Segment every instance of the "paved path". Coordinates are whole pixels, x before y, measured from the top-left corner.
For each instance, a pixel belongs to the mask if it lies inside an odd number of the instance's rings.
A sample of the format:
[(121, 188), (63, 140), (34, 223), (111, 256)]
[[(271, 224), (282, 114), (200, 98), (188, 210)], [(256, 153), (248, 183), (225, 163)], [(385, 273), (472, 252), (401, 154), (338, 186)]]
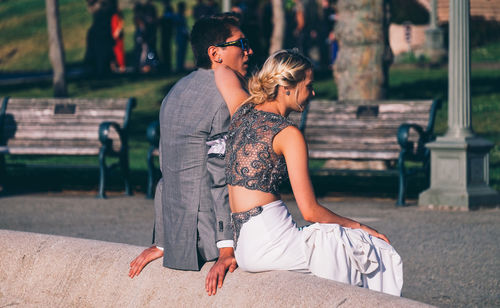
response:
[[(404, 297), (443, 307), (463, 307), (467, 306), (488, 307), (500, 307), (500, 208), (470, 212), (430, 211), (412, 207), (398, 209), (393, 206), (395, 200), (359, 198), (329, 198), (321, 200), (325, 205), (340, 214), (357, 219), (385, 233), (403, 258), (405, 281), (403, 292)], [(127, 197), (115, 196), (105, 200), (96, 199), (92, 196), (79, 194), (74, 195), (60, 194), (5, 197), (0, 198), (0, 229), (5, 229), (53, 234), (148, 246), (150, 242), (153, 217), (153, 203), (142, 196)], [(294, 202), (288, 201), (288, 206), (299, 225), (304, 223)]]

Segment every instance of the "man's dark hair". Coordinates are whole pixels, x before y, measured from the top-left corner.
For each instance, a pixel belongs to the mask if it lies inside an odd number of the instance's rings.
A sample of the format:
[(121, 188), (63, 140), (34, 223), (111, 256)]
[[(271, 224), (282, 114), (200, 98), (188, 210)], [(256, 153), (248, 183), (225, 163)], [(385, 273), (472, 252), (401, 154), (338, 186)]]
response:
[(209, 47), (217, 44), (224, 43), (232, 34), (233, 28), (240, 29), (239, 20), (232, 14), (225, 13), (202, 18), (194, 24), (190, 37), (192, 48), (197, 67), (207, 69), (211, 68), (211, 62), (207, 52)]

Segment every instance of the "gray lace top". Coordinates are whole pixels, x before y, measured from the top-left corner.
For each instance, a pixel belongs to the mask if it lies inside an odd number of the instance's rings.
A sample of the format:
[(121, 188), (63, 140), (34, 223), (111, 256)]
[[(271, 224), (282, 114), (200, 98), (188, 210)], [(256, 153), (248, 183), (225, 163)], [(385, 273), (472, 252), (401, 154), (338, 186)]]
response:
[(279, 187), (283, 181), (288, 178), (285, 160), (283, 155), (279, 155), (275, 153), (272, 147), (272, 143), (275, 136), (283, 129), (294, 124), (286, 118), (280, 115), (274, 113), (256, 110), (255, 105), (250, 103), (242, 106), (238, 110), (233, 116), (229, 129), (226, 145), (226, 165), (225, 169), (226, 181), (229, 185), (242, 186), (248, 189), (261, 191), (279, 195)]

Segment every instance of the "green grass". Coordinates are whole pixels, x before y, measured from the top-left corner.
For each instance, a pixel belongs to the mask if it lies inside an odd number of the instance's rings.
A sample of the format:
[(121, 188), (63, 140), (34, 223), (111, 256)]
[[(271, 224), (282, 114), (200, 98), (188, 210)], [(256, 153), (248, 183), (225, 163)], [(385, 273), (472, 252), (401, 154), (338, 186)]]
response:
[(498, 42), (491, 43), (486, 46), (484, 46), (478, 47), (472, 50), (471, 55), (471, 60), (474, 62), (498, 62), (500, 58), (500, 41), (496, 41)]
[[(48, 53), (48, 38), (46, 22), (45, 2), (41, 0), (9, 0), (0, 4), (0, 52), (0, 71), (45, 71), (51, 69)], [(86, 7), (86, 0), (59, 0), (59, 6), (62, 35), (65, 48), (66, 64), (79, 64), (84, 60), (87, 31), (92, 23), (92, 18)], [(133, 15), (131, 8), (127, 7), (123, 9), (125, 28), (125, 45), (127, 65), (132, 65), (134, 39), (133, 36), (134, 32)], [(185, 63), (192, 66), (193, 60), (192, 52), (188, 49)], [(159, 15), (163, 10), (162, 5), (154, 1)], [(188, 17), (188, 25), (192, 25), (193, 19)], [(173, 43), (173, 54), (175, 55), (175, 47)], [(174, 5), (178, 1), (172, 1)], [(175, 68), (175, 56), (173, 62)]]
[[(51, 69), (48, 57), (48, 36), (46, 26), (46, 19), (45, 2), (38, 0), (23, 0), (21, 1), (11, 1), (3, 2), (0, 6), (0, 46), (0, 71), (14, 71), (21, 70), (40, 71)], [(67, 63), (79, 62), (83, 60), (86, 32), (91, 22), (91, 16), (86, 10), (85, 1), (71, 0), (59, 0), (62, 34), (64, 43)]]
[[(106, 80), (81, 79), (67, 82), (70, 97), (136, 97), (138, 104), (132, 115), (130, 137), (130, 157), (132, 177), (132, 186), (135, 191), (145, 191), (146, 179), (146, 154), (148, 146), (145, 136), (146, 125), (157, 118), (161, 100), (181, 75), (167, 77), (159, 75), (135, 75), (115, 76)], [(39, 71), (51, 69), (48, 57), (44, 2), (40, 0), (11, 0), (0, 3), (0, 73), (20, 70)], [(97, 189), (98, 169), (81, 169), (69, 172), (64, 168), (25, 168), (26, 164), (78, 165), (89, 164), (97, 166), (97, 157), (25, 157), (7, 156), (7, 162), (14, 165), (8, 168), (10, 186), (25, 191), (70, 190), (93, 190)], [(474, 131), (479, 135), (493, 142), (495, 146), (490, 155), (490, 185), (500, 191), (500, 103), (500, 71), (493, 68), (472, 69), (471, 84), (472, 118)], [(393, 67), (390, 72), (389, 99), (419, 99), (442, 98), (444, 103), (438, 114), (436, 128), (437, 134), (444, 134), (447, 126), (447, 69), (441, 69)], [(83, 0), (59, 0), (67, 64), (79, 64), (84, 57), (86, 32), (92, 20)], [(397, 190), (397, 179), (386, 177), (361, 178), (357, 177), (314, 177), (315, 189), (321, 194), (336, 193), (361, 194), (394, 197)], [(51, 82), (13, 86), (0, 86), (0, 96), (27, 97), (50, 97), (52, 93)], [(316, 73), (315, 89), (318, 98), (337, 99), (337, 90), (330, 73)], [(500, 62), (500, 43), (495, 43), (472, 51), (472, 62)], [(133, 41), (132, 11), (127, 8), (124, 12), (126, 24), (126, 49), (130, 57)], [(415, 197), (425, 186), (425, 182), (421, 177), (410, 184), (410, 196)], [(109, 181), (111, 190), (121, 191), (123, 187), (118, 177), (114, 174)], [(312, 161), (314, 167), (320, 166), (322, 162)]]

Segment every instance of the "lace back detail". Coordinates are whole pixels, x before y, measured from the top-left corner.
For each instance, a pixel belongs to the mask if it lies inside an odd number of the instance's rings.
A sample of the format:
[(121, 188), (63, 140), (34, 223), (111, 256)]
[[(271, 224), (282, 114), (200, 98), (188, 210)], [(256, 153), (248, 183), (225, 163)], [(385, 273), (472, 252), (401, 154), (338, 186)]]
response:
[(254, 104), (246, 104), (239, 109), (234, 115), (229, 128), (228, 138), (226, 144), (226, 182), (231, 185), (243, 186), (248, 189), (279, 194), (279, 187), (283, 181), (287, 179), (288, 175), (284, 157), (275, 153), (272, 146), (273, 139), (280, 131), (289, 126), (294, 124), (286, 118), (278, 114), (257, 110)]

